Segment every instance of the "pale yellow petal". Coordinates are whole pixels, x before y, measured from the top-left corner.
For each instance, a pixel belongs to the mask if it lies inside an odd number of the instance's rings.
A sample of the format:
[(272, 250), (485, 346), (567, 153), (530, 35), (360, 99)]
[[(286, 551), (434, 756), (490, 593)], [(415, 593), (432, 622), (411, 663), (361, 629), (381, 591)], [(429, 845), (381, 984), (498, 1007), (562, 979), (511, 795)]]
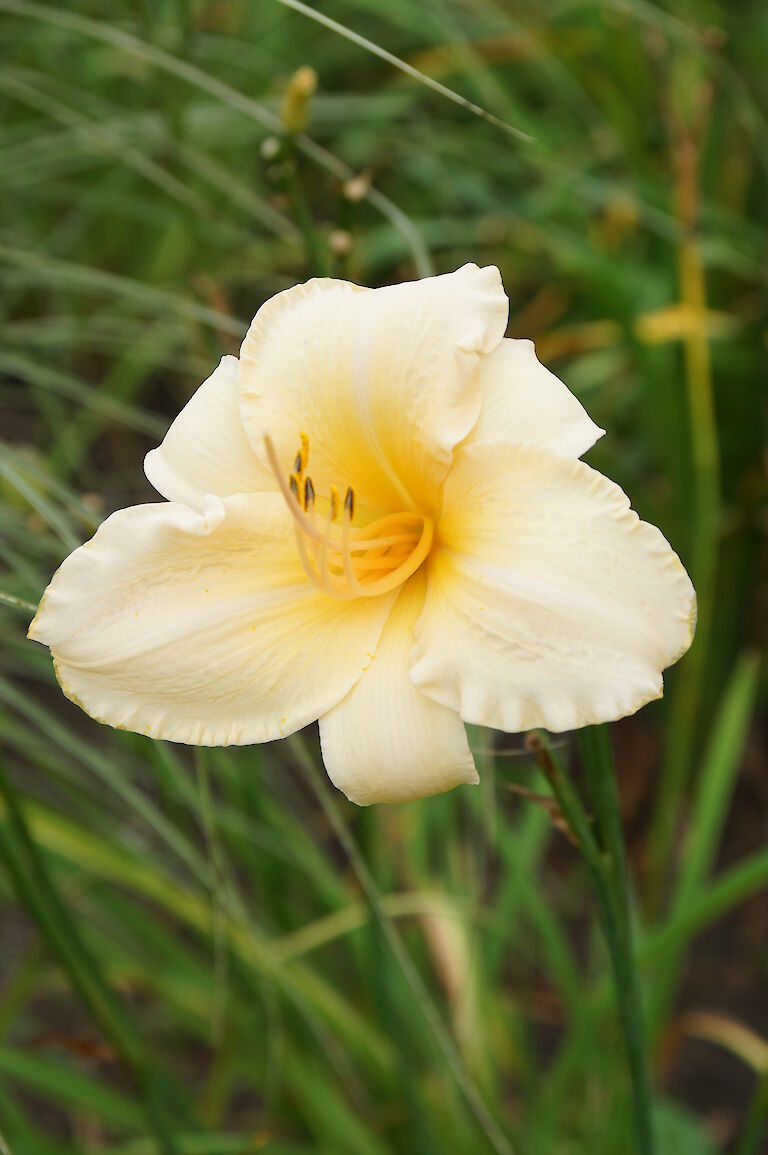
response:
[(408, 677), (409, 654), (414, 642), (413, 628), (423, 606), (425, 583), (421, 572), (405, 584), (385, 626), (369, 668), (344, 699), (320, 719), (320, 734), (324, 761), (331, 781), (352, 801), (361, 805), (383, 802), (402, 802), (442, 792), (464, 783), (476, 783), (478, 779), (464, 726), (457, 713), (437, 703), (416, 689)]
[(591, 420), (578, 400), (559, 379), (538, 361), (533, 343), (527, 340), (504, 339), (490, 355), (482, 359), (478, 371), (482, 394), (482, 406), (479, 418), (466, 440), (465, 444), (498, 441), (525, 442), (544, 447), (566, 457), (581, 457), (604, 432)]
[(319, 279), (279, 294), (265, 304), (254, 319), (241, 351), (242, 420), (256, 453), (263, 455), (263, 435), (270, 434), (286, 472), (291, 468), (302, 431), (310, 440), (309, 470), (318, 493), (327, 493), (329, 485), (353, 486), (362, 504), (389, 511), (416, 506), (426, 513), (437, 504), (454, 446), (468, 434), (480, 411), (480, 389), (476, 373), (481, 358), (497, 346), (505, 331), (508, 305), (497, 268), (466, 265), (455, 273), (368, 291), (345, 282)]
[(298, 559), (290, 519), (280, 495), (262, 494), (208, 499), (201, 514), (175, 502), (122, 509), (104, 522), (93, 539), (66, 559), (49, 585), (28, 635), (50, 646), (63, 691), (97, 720), (158, 738), (203, 745), (262, 742), (291, 733), (331, 709), (350, 689), (370, 660), (395, 595), (341, 603), (317, 591), (307, 580)]
[(224, 497), (239, 493), (274, 491), (276, 487), (272, 473), (264, 467), (254, 453), (243, 428), (239, 407), (239, 363), (236, 357), (225, 355), (214, 372), (198, 389), (170, 427), (161, 445), (147, 454), (144, 465), (146, 476), (157, 491), (169, 500), (180, 502), (201, 511), (206, 493)]
[(584, 464), (531, 446), (481, 444), (460, 449), (445, 489), (445, 512), (438, 529), (440, 545), (431, 560), (427, 595), (412, 656), (411, 678), (418, 687), (469, 721), (513, 732), (541, 726), (556, 732), (626, 716), (662, 693), (661, 671), (688, 650), (695, 629), (696, 597), (683, 566), (658, 529), (639, 520), (621, 489)]

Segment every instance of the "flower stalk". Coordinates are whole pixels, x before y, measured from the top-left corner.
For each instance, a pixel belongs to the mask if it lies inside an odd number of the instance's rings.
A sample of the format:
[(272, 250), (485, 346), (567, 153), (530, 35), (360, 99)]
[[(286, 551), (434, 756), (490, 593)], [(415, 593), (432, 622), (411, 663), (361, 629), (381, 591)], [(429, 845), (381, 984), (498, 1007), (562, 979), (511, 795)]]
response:
[(698, 637), (684, 675), (676, 682), (670, 709), (670, 729), (649, 842), (650, 854), (646, 904), (654, 913), (660, 908), (675, 851), (676, 841), (695, 752), (695, 737), (713, 623), (721, 515), (721, 469), (709, 335), (706, 321), (708, 304), (707, 299), (706, 267), (697, 230), (700, 216), (699, 176), (701, 151), (706, 134), (711, 98), (709, 85), (699, 85), (692, 92), (693, 122), (687, 125), (672, 121), (672, 165), (675, 176), (677, 213), (681, 232), (678, 256), (680, 299), (694, 320), (683, 341), (694, 492), (694, 515), (690, 548), (691, 571), (698, 591)]
[(604, 727), (590, 727), (579, 731), (579, 747), (586, 775), (593, 816), (591, 821), (576, 789), (565, 774), (557, 758), (539, 733), (529, 735), (527, 745), (547, 777), (566, 821), (576, 841), (592, 882), (599, 920), (611, 960), (616, 997), (632, 1085), (634, 1131), (637, 1155), (654, 1155), (656, 1149), (653, 1132), (651, 1094), (641, 994), (634, 953), (623, 835), (618, 806), (608, 734)]
[(300, 158), (295, 143), (296, 137), (304, 133), (310, 120), (312, 99), (317, 87), (317, 73), (310, 67), (305, 66), (298, 69), (290, 79), (284, 98), (281, 112), (282, 136), (281, 147), (284, 160), (284, 170), (286, 191), (291, 202), (295, 218), (304, 242), (306, 260), (312, 274), (319, 277), (329, 275), (328, 261), (321, 238), (318, 236), (300, 170)]

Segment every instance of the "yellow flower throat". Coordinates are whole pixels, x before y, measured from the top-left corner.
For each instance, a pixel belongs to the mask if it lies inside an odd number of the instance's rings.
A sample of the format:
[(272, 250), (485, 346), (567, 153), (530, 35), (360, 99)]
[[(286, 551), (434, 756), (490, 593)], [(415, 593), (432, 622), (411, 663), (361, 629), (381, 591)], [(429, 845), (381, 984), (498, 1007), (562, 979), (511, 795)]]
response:
[(300, 559), (310, 581), (325, 592), (339, 599), (377, 596), (395, 589), (415, 572), (428, 555), (433, 540), (434, 526), (431, 519), (414, 511), (403, 511), (383, 516), (361, 528), (351, 528), (355, 510), (355, 491), (348, 486), (342, 503), (337, 488), (330, 486), (328, 513), (324, 520), (317, 516), (315, 488), (307, 471), (309, 455), (309, 441), (306, 434), (300, 434), (301, 443), (287, 481), (281, 470), (272, 441), (265, 435), (265, 444), (270, 464), (292, 516)]

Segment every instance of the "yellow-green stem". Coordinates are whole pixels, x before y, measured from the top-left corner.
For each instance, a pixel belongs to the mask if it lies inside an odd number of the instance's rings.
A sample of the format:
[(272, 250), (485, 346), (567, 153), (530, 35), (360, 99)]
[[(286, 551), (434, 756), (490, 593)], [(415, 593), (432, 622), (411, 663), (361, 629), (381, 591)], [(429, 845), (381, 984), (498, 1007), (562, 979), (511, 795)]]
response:
[(690, 308), (693, 321), (684, 342), (687, 396), (695, 488), (693, 534), (690, 567), (698, 599), (697, 633), (689, 656), (676, 681), (670, 708), (670, 728), (650, 839), (648, 897), (652, 908), (658, 907), (672, 857), (682, 805), (694, 755), (694, 739), (709, 646), (715, 586), (720, 515), (720, 462), (709, 345), (703, 320), (707, 304), (705, 275), (698, 240), (695, 234), (696, 204), (696, 152), (684, 143), (678, 150), (679, 211), (685, 234), (679, 250), (679, 276), (681, 300)]

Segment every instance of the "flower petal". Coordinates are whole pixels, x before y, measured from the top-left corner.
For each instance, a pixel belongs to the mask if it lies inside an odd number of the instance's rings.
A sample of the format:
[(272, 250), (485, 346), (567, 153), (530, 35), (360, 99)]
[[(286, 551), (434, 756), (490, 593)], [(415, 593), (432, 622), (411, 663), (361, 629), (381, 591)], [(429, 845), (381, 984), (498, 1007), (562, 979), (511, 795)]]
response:
[(480, 415), (465, 444), (500, 441), (525, 442), (545, 447), (565, 457), (580, 457), (605, 433), (589, 417), (578, 400), (561, 381), (538, 361), (532, 341), (506, 339), (487, 357), (482, 359), (478, 370), (483, 397)]
[(459, 449), (445, 489), (445, 512), (438, 528), (441, 545), (431, 561), (427, 596), (412, 657), (411, 680), (425, 692), (472, 722), (514, 732), (540, 726), (558, 732), (625, 716), (662, 693), (661, 670), (677, 660), (689, 647), (695, 626), (696, 600), (688, 574), (658, 529), (639, 520), (621, 489), (581, 462), (565, 459), (537, 447), (481, 444)]
[(416, 506), (425, 512), (439, 501), (439, 491), (450, 465), (452, 448), (469, 433), (480, 411), (480, 388), (475, 374), (480, 357), (494, 349), (503, 336), (509, 306), (496, 268), (467, 265), (452, 274), (367, 291), (343, 281), (315, 280), (277, 295), (259, 309), (241, 350), (242, 416), (252, 447), (263, 458), (265, 432), (273, 439), (279, 459), (289, 471), (302, 431), (310, 438), (310, 471), (317, 491), (326, 493), (330, 485), (354, 487), (360, 503), (389, 511)]
[(383, 802), (402, 802), (435, 794), (465, 783), (477, 783), (478, 778), (462, 721), (457, 713), (431, 700), (414, 687), (408, 676), (408, 657), (413, 644), (413, 628), (423, 606), (425, 582), (420, 572), (404, 586), (386, 624), (368, 670), (340, 703), (320, 719), (320, 734), (324, 761), (331, 781), (354, 802), (361, 805)]
[(299, 562), (289, 515), (279, 494), (207, 498), (202, 515), (174, 502), (140, 506), (117, 512), (103, 523), (93, 538), (64, 561), (48, 588), (28, 635), (50, 646), (63, 691), (97, 720), (157, 738), (202, 745), (240, 744), (266, 741), (289, 734), (333, 707), (359, 678), (374, 650), (395, 595), (341, 602), (317, 591), (307, 580)]
[(170, 427), (161, 445), (147, 454), (144, 464), (146, 476), (155, 489), (168, 500), (181, 502), (199, 511), (203, 509), (203, 498), (207, 493), (223, 497), (238, 493), (273, 491), (277, 488), (272, 473), (264, 467), (253, 452), (244, 431), (239, 409), (239, 362), (235, 356), (224, 356), (214, 372), (198, 389)]

